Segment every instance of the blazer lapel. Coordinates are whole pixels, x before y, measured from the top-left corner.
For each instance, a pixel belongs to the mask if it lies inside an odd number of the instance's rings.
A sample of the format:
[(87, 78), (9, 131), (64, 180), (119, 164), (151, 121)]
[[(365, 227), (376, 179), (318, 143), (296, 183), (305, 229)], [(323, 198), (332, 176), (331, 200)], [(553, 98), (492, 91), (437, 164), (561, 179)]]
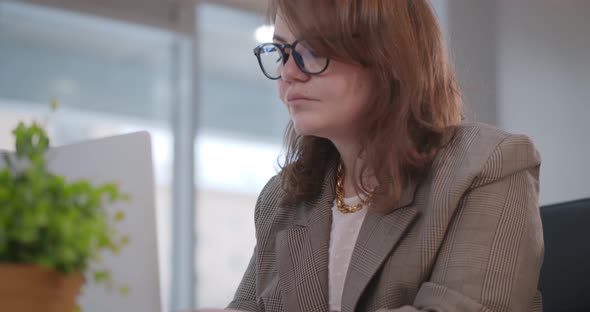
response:
[(331, 210), (334, 198), (335, 176), (336, 167), (330, 167), (327, 173), (320, 195), (313, 203), (309, 203), (296, 207), (295, 220), (293, 225), (277, 234), (276, 245), (279, 279), (284, 307), (286, 311), (328, 311), (328, 266), (329, 260), (328, 256), (332, 215)]
[(416, 207), (412, 205), (417, 185), (414, 184), (407, 187), (402, 194), (399, 207), (387, 214), (379, 213), (370, 211), (366, 216), (360, 230), (354, 250), (351, 259), (345, 283), (342, 299), (342, 311), (355, 311), (358, 302), (363, 292), (372, 278), (376, 273), (399, 241), (418, 215), (418, 211)]

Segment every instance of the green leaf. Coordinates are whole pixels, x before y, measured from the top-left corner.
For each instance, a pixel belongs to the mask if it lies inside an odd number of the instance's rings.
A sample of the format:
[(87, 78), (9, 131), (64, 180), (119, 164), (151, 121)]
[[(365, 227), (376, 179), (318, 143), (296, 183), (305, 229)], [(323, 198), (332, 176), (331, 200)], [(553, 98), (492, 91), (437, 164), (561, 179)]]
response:
[(52, 111), (56, 111), (59, 105), (58, 106), (58, 102), (57, 99), (52, 99), (50, 102), (50, 107)]
[[(117, 212), (113, 218), (105, 211), (105, 202), (113, 203), (129, 199), (128, 195), (121, 192), (116, 183), (94, 185), (84, 178), (69, 183), (63, 176), (52, 174), (47, 167), (46, 153), (50, 146), (50, 140), (42, 126), (34, 122), (30, 124), (20, 122), (12, 131), (15, 138), (15, 149), (19, 164), (19, 171), (12, 165), (7, 154), (3, 154), (8, 166), (0, 171), (0, 262), (5, 261), (27, 263), (35, 263), (40, 266), (57, 270), (64, 273), (84, 272), (92, 266), (95, 281), (113, 288), (115, 284), (107, 268), (97, 270), (91, 265), (100, 263), (100, 253), (107, 250), (117, 253), (130, 242), (130, 236), (120, 236), (113, 225), (125, 218), (124, 211)], [(57, 102), (51, 102), (52, 108), (57, 108)], [(119, 288), (121, 293), (129, 292), (124, 288)], [(20, 170), (21, 161), (25, 166)]]
[(110, 277), (110, 272), (108, 271), (96, 271), (98, 272), (94, 272), (94, 281), (98, 283), (107, 281)]
[(126, 285), (119, 287), (119, 293), (123, 296), (128, 296), (130, 292), (130, 288)]
[(122, 237), (120, 243), (122, 247), (125, 246), (127, 246), (129, 243), (130, 239), (128, 235), (126, 235)]
[(125, 213), (121, 211), (119, 211), (115, 214), (114, 219), (114, 220), (118, 222), (122, 221), (125, 217)]

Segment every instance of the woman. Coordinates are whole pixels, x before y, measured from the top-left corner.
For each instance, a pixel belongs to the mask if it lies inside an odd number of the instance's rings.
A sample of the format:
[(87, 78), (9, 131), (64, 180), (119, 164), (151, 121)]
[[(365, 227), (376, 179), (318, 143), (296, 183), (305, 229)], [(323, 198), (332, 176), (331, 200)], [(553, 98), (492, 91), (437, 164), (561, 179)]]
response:
[(292, 117), (286, 135), (287, 155), (282, 171), (268, 182), (258, 198), (255, 214), (257, 244), (249, 266), (229, 308), (249, 311), (541, 311), (541, 299), (537, 286), (543, 255), (542, 229), (538, 206), (539, 155), (528, 137), (509, 134), (484, 124), (463, 122), (460, 92), (453, 71), (449, 65), (435, 16), (427, 0), (272, 0), (271, 14), (275, 27), (274, 42), (259, 46), (254, 51), (267, 78), (277, 80), (280, 97)]

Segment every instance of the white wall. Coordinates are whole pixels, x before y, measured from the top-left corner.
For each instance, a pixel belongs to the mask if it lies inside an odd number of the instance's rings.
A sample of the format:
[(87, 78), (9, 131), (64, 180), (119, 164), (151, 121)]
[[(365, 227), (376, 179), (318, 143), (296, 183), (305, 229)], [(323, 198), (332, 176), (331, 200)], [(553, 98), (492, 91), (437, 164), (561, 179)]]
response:
[(451, 52), (472, 118), (496, 125), (513, 133), (523, 133), (531, 136), (542, 156), (540, 205), (590, 197), (590, 0), (431, 0), (439, 12), (441, 7), (446, 10), (446, 29)]
[(496, 4), (494, 0), (447, 0), (448, 27), (447, 32), (451, 55), (454, 61), (459, 81), (464, 91), (464, 98), (468, 117), (492, 124), (498, 124), (497, 104), (497, 88), (496, 83), (497, 65), (495, 56), (496, 39), (497, 35), (495, 25)]
[(498, 125), (508, 130), (530, 134), (542, 156), (540, 200), (542, 204), (566, 201), (590, 196), (590, 1), (584, 0), (499, 0), (498, 5), (498, 45), (497, 49)]

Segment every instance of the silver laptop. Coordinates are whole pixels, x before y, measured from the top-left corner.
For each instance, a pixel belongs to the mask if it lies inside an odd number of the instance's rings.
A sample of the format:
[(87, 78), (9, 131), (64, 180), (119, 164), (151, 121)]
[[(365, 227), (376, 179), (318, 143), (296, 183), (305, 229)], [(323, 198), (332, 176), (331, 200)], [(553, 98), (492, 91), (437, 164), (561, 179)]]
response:
[(107, 291), (103, 285), (93, 284), (91, 276), (87, 276), (88, 283), (83, 287), (79, 302), (84, 312), (125, 312), (129, 311), (158, 312), (163, 311), (160, 295), (157, 242), (157, 230), (155, 216), (154, 182), (151, 139), (146, 131), (92, 140), (51, 149), (48, 154), (48, 167), (55, 173), (63, 175), (69, 179), (85, 178), (94, 183), (116, 182), (122, 191), (131, 197), (130, 201), (116, 204), (106, 208), (110, 210), (125, 211), (126, 216), (124, 220), (116, 225), (119, 232), (130, 235), (130, 243), (116, 256), (106, 251), (103, 255), (103, 265), (110, 269), (116, 282), (129, 286), (130, 292), (125, 296), (121, 296), (117, 290)]

